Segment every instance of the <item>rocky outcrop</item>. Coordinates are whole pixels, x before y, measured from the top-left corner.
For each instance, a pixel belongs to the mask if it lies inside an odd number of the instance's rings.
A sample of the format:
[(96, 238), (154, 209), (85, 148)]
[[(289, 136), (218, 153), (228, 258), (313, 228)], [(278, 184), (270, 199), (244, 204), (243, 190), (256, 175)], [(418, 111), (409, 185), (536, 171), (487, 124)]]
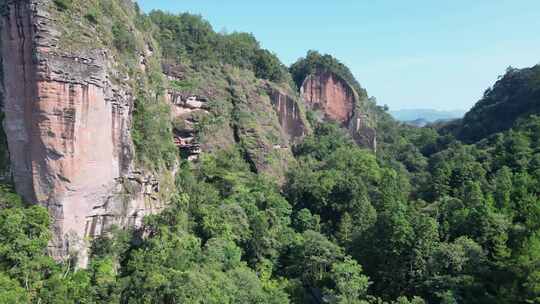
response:
[(195, 127), (198, 121), (198, 115), (205, 115), (209, 114), (208, 99), (204, 97), (192, 95), (185, 95), (170, 89), (165, 96), (171, 107), (171, 111), (173, 124), (174, 142), (182, 156), (190, 161), (197, 160), (201, 152), (202, 152), (200, 143), (196, 139), (197, 136)]
[(323, 120), (336, 122), (347, 128), (355, 141), (360, 145), (376, 151), (376, 131), (373, 125), (373, 118), (369, 112), (363, 109), (361, 100), (358, 94), (353, 87), (339, 76), (331, 72), (319, 72), (307, 76), (304, 81), (301, 87), (301, 95), (307, 107), (321, 114)]
[(319, 110), (324, 114), (326, 119), (339, 122), (346, 126), (348, 126), (355, 113), (355, 107), (358, 102), (358, 96), (352, 87), (342, 79), (330, 72), (326, 72), (310, 75), (305, 79), (301, 89), (302, 96), (307, 106), (315, 110)]
[(306, 125), (306, 120), (302, 112), (297, 98), (283, 90), (274, 86), (268, 82), (266, 85), (266, 89), (276, 112), (281, 126), (283, 130), (288, 137), (290, 141), (294, 141), (302, 137), (307, 134), (308, 128)]
[(109, 53), (104, 50), (88, 51), (75, 54), (64, 53), (56, 47), (59, 35), (49, 9), (52, 2), (40, 0), (14, 0), (6, 2), (1, 24), (1, 54), (3, 65), (3, 110), (5, 115), (4, 124), (10, 155), (11, 170), (16, 189), (26, 200), (47, 206), (54, 220), (54, 238), (50, 246), (52, 255), (59, 259), (76, 254), (80, 266), (86, 265), (87, 238), (99, 234), (112, 225), (136, 225), (144, 215), (155, 211), (159, 204), (155, 203), (155, 180), (135, 171), (133, 163), (133, 147), (130, 133), (133, 98), (129, 89), (112, 83), (108, 75), (114, 74)]
[(247, 71), (239, 71), (227, 66), (220, 69), (209, 69), (193, 70), (178, 64), (163, 63), (163, 70), (171, 84), (165, 96), (171, 107), (174, 131), (174, 140), (185, 160), (196, 160), (201, 152), (209, 152), (231, 148), (236, 145), (242, 148), (245, 157), (254, 171), (267, 174), (282, 180), (288, 164), (292, 160), (291, 145), (310, 131), (299, 97), (287, 84), (277, 84), (269, 81), (257, 79)]
[(369, 148), (375, 152), (377, 151), (377, 134), (376, 130), (373, 126), (372, 117), (368, 114), (360, 111), (356, 111), (348, 127), (349, 132), (357, 144), (363, 147)]

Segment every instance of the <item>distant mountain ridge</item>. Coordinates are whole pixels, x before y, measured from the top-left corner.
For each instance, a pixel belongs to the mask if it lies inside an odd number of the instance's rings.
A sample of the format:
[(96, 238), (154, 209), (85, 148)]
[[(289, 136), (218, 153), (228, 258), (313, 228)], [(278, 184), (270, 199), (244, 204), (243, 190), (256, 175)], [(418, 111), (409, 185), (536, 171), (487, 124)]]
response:
[(450, 110), (422, 109), (404, 109), (400, 110), (394, 110), (389, 112), (395, 119), (404, 122), (408, 122), (421, 120), (429, 123), (438, 121), (443, 120), (448, 120), (462, 118), (466, 112), (465, 110)]

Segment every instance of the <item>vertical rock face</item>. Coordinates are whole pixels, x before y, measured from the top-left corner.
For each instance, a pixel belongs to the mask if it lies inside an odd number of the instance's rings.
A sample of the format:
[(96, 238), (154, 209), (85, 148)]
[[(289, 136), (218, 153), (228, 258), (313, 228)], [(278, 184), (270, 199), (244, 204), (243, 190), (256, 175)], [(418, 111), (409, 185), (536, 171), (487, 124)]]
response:
[(328, 120), (336, 121), (341, 123), (346, 127), (354, 115), (358, 97), (350, 85), (332, 73), (327, 72), (307, 76), (301, 88), (301, 93), (307, 105), (313, 109), (322, 111)]
[(197, 136), (195, 126), (198, 121), (197, 115), (204, 115), (208, 114), (208, 98), (194, 95), (184, 95), (169, 89), (166, 95), (166, 99), (171, 106), (171, 113), (173, 122), (181, 122), (181, 124), (173, 123), (174, 143), (178, 148), (181, 155), (191, 161), (196, 160), (202, 151), (200, 143), (197, 142), (196, 138)]
[(297, 100), (290, 95), (277, 88), (275, 88), (268, 84), (267, 89), (271, 101), (278, 116), (279, 122), (283, 130), (288, 136), (291, 141), (293, 141), (306, 135), (308, 129), (305, 122), (305, 118), (303, 117)]
[(301, 105), (299, 96), (287, 84), (258, 79), (251, 72), (244, 70), (237, 70), (229, 66), (218, 68), (195, 70), (177, 63), (163, 62), (163, 71), (171, 83), (166, 93), (166, 98), (170, 105), (173, 122), (174, 140), (184, 158), (190, 160), (196, 160), (200, 152), (210, 153), (220, 150), (227, 150), (235, 146), (240, 147), (245, 158), (253, 171), (269, 175), (283, 181), (287, 166), (293, 159), (291, 149), (292, 143), (307, 134), (310, 130)]
[[(54, 239), (51, 245), (51, 253), (57, 258), (63, 258), (71, 254), (78, 255), (81, 267), (86, 264), (86, 237), (101, 234), (103, 229), (113, 224), (133, 225), (152, 209), (145, 204), (143, 193), (153, 192), (150, 179), (134, 171), (132, 163), (133, 151), (130, 130), (133, 101), (129, 92), (112, 84), (108, 79), (109, 68), (108, 55), (105, 51), (96, 51), (83, 54), (64, 54), (55, 49), (57, 34), (47, 10), (50, 1), (26, 0), (7, 1), (1, 24), (1, 54), (3, 65), (4, 114), (4, 128), (8, 141), (12, 175), (17, 190), (26, 200), (47, 206), (54, 220)], [(128, 195), (124, 188), (128, 186), (132, 189)]]
[(322, 72), (309, 75), (305, 79), (301, 88), (301, 94), (304, 101), (309, 108), (324, 114), (324, 120), (336, 122), (340, 123), (343, 127), (347, 128), (355, 141), (360, 145), (376, 151), (376, 131), (371, 125), (371, 119), (370, 114), (361, 110), (359, 96), (352, 86), (340, 77), (330, 72)]

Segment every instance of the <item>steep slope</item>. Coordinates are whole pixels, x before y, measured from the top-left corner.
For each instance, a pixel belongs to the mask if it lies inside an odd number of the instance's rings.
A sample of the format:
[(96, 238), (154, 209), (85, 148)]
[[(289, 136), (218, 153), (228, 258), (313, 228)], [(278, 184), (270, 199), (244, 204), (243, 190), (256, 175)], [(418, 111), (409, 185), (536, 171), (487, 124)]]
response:
[(179, 65), (173, 66), (167, 65), (165, 70), (172, 84), (168, 87), (167, 99), (171, 101), (174, 124), (175, 140), (182, 154), (194, 161), (201, 152), (211, 152), (238, 147), (243, 151), (254, 172), (267, 174), (279, 180), (283, 178), (287, 165), (292, 159), (290, 148), (291, 144), (309, 132), (309, 126), (297, 95), (286, 85), (256, 78), (250, 71), (244, 70), (229, 66), (200, 68), (196, 69)]
[(520, 118), (524, 118), (532, 114), (540, 114), (540, 64), (531, 68), (519, 69), (509, 68), (504, 76), (496, 82), (494, 86), (486, 91), (483, 98), (471, 109), (459, 123), (448, 126), (447, 129), (450, 129), (458, 138), (468, 142), (473, 142), (493, 134), (510, 129)]
[[(290, 145), (310, 131), (298, 94), (291, 89), (287, 71), (274, 55), (260, 48), (252, 36), (245, 36), (250, 43), (247, 47), (234, 41), (244, 34), (225, 36), (215, 33), (207, 23), (198, 17), (187, 14), (177, 16), (156, 12), (149, 16), (141, 14), (135, 4), (128, 0), (57, 1), (51, 0), (5, 0), (0, 3), (2, 8), (1, 31), (3, 127), (8, 149), (3, 146), (3, 180), (8, 183), (11, 177), (17, 191), (28, 201), (47, 206), (54, 222), (54, 238), (50, 245), (51, 254), (58, 260), (76, 256), (79, 267), (86, 265), (89, 240), (105, 233), (113, 226), (138, 227), (145, 215), (157, 212), (168, 202), (178, 161), (183, 159), (196, 161), (200, 153), (212, 153), (220, 150), (240, 149), (254, 171), (282, 181), (288, 165), (293, 160)], [(219, 47), (235, 48), (239, 47), (239, 56), (223, 58), (218, 54), (230, 54)], [(178, 37), (170, 37), (167, 26), (177, 27)], [(209, 48), (204, 45), (204, 34), (216, 46)], [(241, 63), (247, 51), (253, 55), (247, 63)]]
[(329, 72), (322, 72), (308, 75), (304, 81), (301, 88), (301, 93), (308, 106), (316, 110), (320, 110), (328, 120), (333, 120), (347, 126), (350, 122), (354, 113), (355, 106), (358, 102), (358, 97), (354, 89), (336, 75)]
[(367, 93), (354, 78), (348, 68), (329, 55), (322, 56), (316, 52), (310, 51), (305, 59), (301, 59), (291, 67), (291, 72), (300, 89), (302, 97), (307, 107), (320, 115), (321, 120), (336, 122), (348, 130), (352, 137), (360, 145), (375, 150), (377, 149), (376, 122), (375, 112), (371, 109), (374, 105), (368, 100)]
[(159, 41), (163, 50), (163, 69), (169, 81), (167, 92), (168, 98), (175, 106), (173, 107), (176, 142), (184, 155), (191, 159), (196, 159), (201, 152), (212, 152), (222, 149), (240, 148), (255, 172), (266, 174), (282, 182), (289, 162), (293, 160), (290, 145), (311, 131), (299, 95), (291, 88), (290, 76), (286, 68), (279, 61), (276, 56), (261, 48), (258, 42), (252, 35), (243, 33), (216, 33), (205, 19), (188, 14), (174, 15), (159, 11), (149, 13), (149, 19), (155, 24), (154, 35)]
[[(27, 0), (4, 2), (1, 37), (2, 41), (4, 126), (10, 154), (10, 168), (17, 191), (28, 201), (47, 206), (54, 221), (55, 236), (50, 248), (53, 257), (64, 258), (70, 255), (78, 256), (80, 265), (86, 265), (87, 237), (98, 235), (112, 225), (131, 226), (139, 224), (144, 216), (158, 208), (157, 197), (158, 181), (137, 169), (134, 162), (134, 150), (131, 133), (134, 92), (128, 84), (114, 81), (116, 77), (127, 77), (120, 70), (121, 66), (114, 61), (116, 56), (114, 49), (86, 47), (71, 51), (63, 47), (66, 39), (63, 32), (76, 29), (59, 28), (65, 15), (52, 1)], [(83, 27), (92, 30), (83, 20), (78, 20)]]

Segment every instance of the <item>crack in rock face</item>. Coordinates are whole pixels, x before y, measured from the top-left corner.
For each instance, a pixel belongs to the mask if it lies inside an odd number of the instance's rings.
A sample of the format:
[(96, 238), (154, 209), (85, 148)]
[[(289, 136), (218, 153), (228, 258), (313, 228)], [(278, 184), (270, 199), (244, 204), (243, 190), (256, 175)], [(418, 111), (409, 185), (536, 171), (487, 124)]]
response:
[(266, 89), (276, 112), (278, 116), (279, 122), (284, 132), (288, 137), (290, 142), (307, 135), (308, 129), (305, 122), (299, 107), (298, 101), (290, 95), (275, 88), (268, 84), (267, 83)]

